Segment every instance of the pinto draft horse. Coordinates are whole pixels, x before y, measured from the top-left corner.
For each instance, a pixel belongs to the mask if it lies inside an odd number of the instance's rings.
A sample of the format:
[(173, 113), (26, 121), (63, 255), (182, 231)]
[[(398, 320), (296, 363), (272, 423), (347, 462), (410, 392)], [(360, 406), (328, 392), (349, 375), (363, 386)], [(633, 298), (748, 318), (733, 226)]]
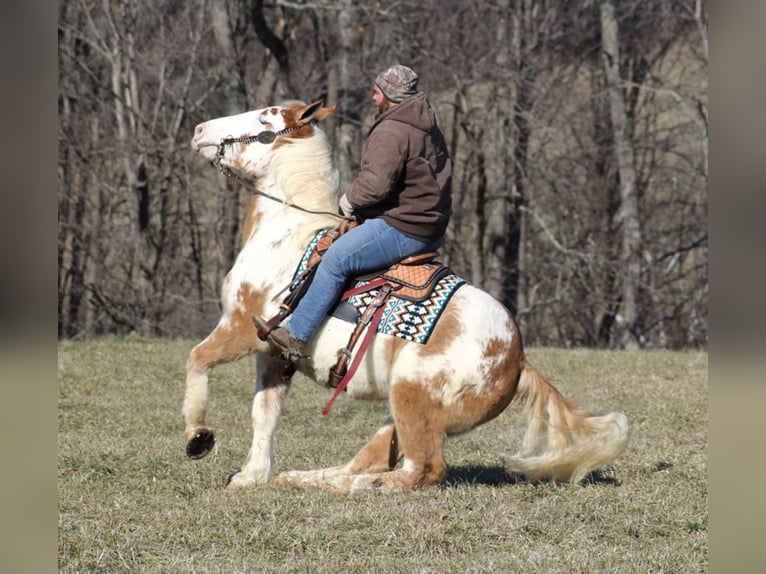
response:
[[(624, 413), (592, 414), (572, 405), (527, 362), (516, 322), (507, 309), (488, 294), (467, 282), (453, 294), (425, 345), (377, 332), (347, 388), (347, 396), (363, 400), (389, 400), (390, 416), (368, 442), (347, 464), (327, 469), (284, 472), (275, 477), (273, 458), (275, 432), (292, 383), (283, 375), (285, 360), (271, 355), (267, 343), (258, 338), (251, 316), (272, 317), (277, 313), (286, 286), (290, 284), (306, 246), (319, 230), (338, 227), (338, 178), (327, 138), (317, 124), (334, 110), (321, 100), (308, 104), (295, 101), (201, 123), (196, 128), (190, 146), (227, 173), (251, 184), (253, 191), (244, 227), (243, 246), (222, 285), (223, 314), (214, 330), (192, 350), (188, 359), (183, 411), (187, 456), (200, 459), (214, 447), (214, 432), (206, 424), (209, 373), (214, 366), (255, 354), (256, 382), (252, 411), (253, 436), (249, 453), (243, 467), (229, 477), (227, 488), (244, 488), (273, 481), (322, 486), (344, 492), (373, 487), (405, 490), (438, 484), (445, 479), (447, 467), (443, 452), (445, 438), (468, 431), (498, 416), (516, 397), (523, 405), (528, 423), (519, 453), (505, 461), (506, 469), (531, 481), (579, 482), (590, 472), (616, 459), (628, 442), (628, 423)], [(297, 370), (323, 385), (339, 351), (347, 342), (354, 325), (329, 316), (306, 350), (309, 357), (297, 361)]]

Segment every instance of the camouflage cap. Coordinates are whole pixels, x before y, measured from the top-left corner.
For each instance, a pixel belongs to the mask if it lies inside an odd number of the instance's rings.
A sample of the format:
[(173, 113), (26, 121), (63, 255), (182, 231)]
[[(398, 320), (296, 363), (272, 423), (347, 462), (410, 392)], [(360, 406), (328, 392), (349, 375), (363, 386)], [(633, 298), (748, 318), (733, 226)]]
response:
[(397, 103), (417, 94), (418, 77), (416, 73), (408, 67), (401, 65), (394, 65), (382, 72), (378, 75), (375, 82), (389, 101)]

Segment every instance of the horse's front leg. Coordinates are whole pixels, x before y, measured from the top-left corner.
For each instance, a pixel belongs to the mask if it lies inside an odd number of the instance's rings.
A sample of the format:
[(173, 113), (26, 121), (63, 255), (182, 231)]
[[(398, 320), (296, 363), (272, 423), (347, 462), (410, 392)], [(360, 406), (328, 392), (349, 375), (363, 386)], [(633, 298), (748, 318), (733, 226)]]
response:
[(220, 325), (214, 329), (211, 334), (191, 351), (186, 366), (186, 385), (182, 413), (185, 425), (186, 453), (191, 458), (198, 459), (203, 457), (211, 451), (215, 442), (213, 430), (206, 426), (205, 422), (209, 400), (209, 375), (212, 368), (217, 365), (233, 361), (253, 352), (263, 345), (257, 338), (249, 321), (233, 318), (225, 328)]
[(252, 406), (253, 437), (249, 453), (243, 468), (231, 475), (227, 484), (228, 489), (241, 488), (270, 482), (274, 476), (273, 461), (275, 434), (290, 387), (290, 379), (282, 380), (282, 374), (285, 363), (272, 357), (259, 353), (256, 357), (256, 390)]

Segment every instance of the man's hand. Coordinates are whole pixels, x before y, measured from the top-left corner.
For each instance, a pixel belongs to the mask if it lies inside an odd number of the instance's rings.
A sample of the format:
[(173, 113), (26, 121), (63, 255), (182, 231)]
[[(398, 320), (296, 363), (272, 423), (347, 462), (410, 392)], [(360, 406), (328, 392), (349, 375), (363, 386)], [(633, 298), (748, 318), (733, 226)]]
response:
[(339, 206), (344, 216), (348, 218), (352, 218), (354, 214), (354, 208), (348, 199), (345, 193), (340, 197)]

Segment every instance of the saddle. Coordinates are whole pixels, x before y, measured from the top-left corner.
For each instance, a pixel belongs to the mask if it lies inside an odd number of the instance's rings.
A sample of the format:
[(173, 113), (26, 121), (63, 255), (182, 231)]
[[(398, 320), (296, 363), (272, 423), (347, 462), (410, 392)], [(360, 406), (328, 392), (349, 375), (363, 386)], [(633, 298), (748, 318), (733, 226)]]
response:
[[(437, 252), (426, 252), (408, 257), (389, 267), (354, 278), (349, 282), (353, 286), (341, 295), (340, 302), (360, 293), (377, 291), (376, 295), (361, 315), (357, 314), (355, 326), (345, 347), (338, 351), (338, 360), (330, 370), (327, 385), (337, 391), (322, 413), (327, 414), (334, 400), (342, 392), (353, 375), (380, 321), (385, 304), (392, 295), (405, 300), (417, 302), (428, 299), (441, 278), (452, 271), (436, 259)], [(258, 337), (265, 341), (270, 333), (291, 313), (308, 289), (323, 255), (335, 240), (358, 225), (356, 221), (344, 219), (339, 227), (328, 232), (317, 240), (313, 249), (309, 254), (305, 269), (298, 274), (289, 287), (290, 292), (280, 306), (278, 313), (258, 328)], [(351, 352), (366, 327), (368, 331), (350, 366)], [(295, 371), (295, 363), (289, 362), (282, 374), (283, 379), (289, 379)]]
[(397, 297), (411, 301), (422, 301), (430, 297), (434, 287), (443, 276), (450, 271), (448, 267), (434, 259), (439, 255), (435, 252), (426, 252), (408, 257), (386, 269), (381, 270), (353, 279), (357, 282), (383, 280), (391, 286), (392, 291)]

